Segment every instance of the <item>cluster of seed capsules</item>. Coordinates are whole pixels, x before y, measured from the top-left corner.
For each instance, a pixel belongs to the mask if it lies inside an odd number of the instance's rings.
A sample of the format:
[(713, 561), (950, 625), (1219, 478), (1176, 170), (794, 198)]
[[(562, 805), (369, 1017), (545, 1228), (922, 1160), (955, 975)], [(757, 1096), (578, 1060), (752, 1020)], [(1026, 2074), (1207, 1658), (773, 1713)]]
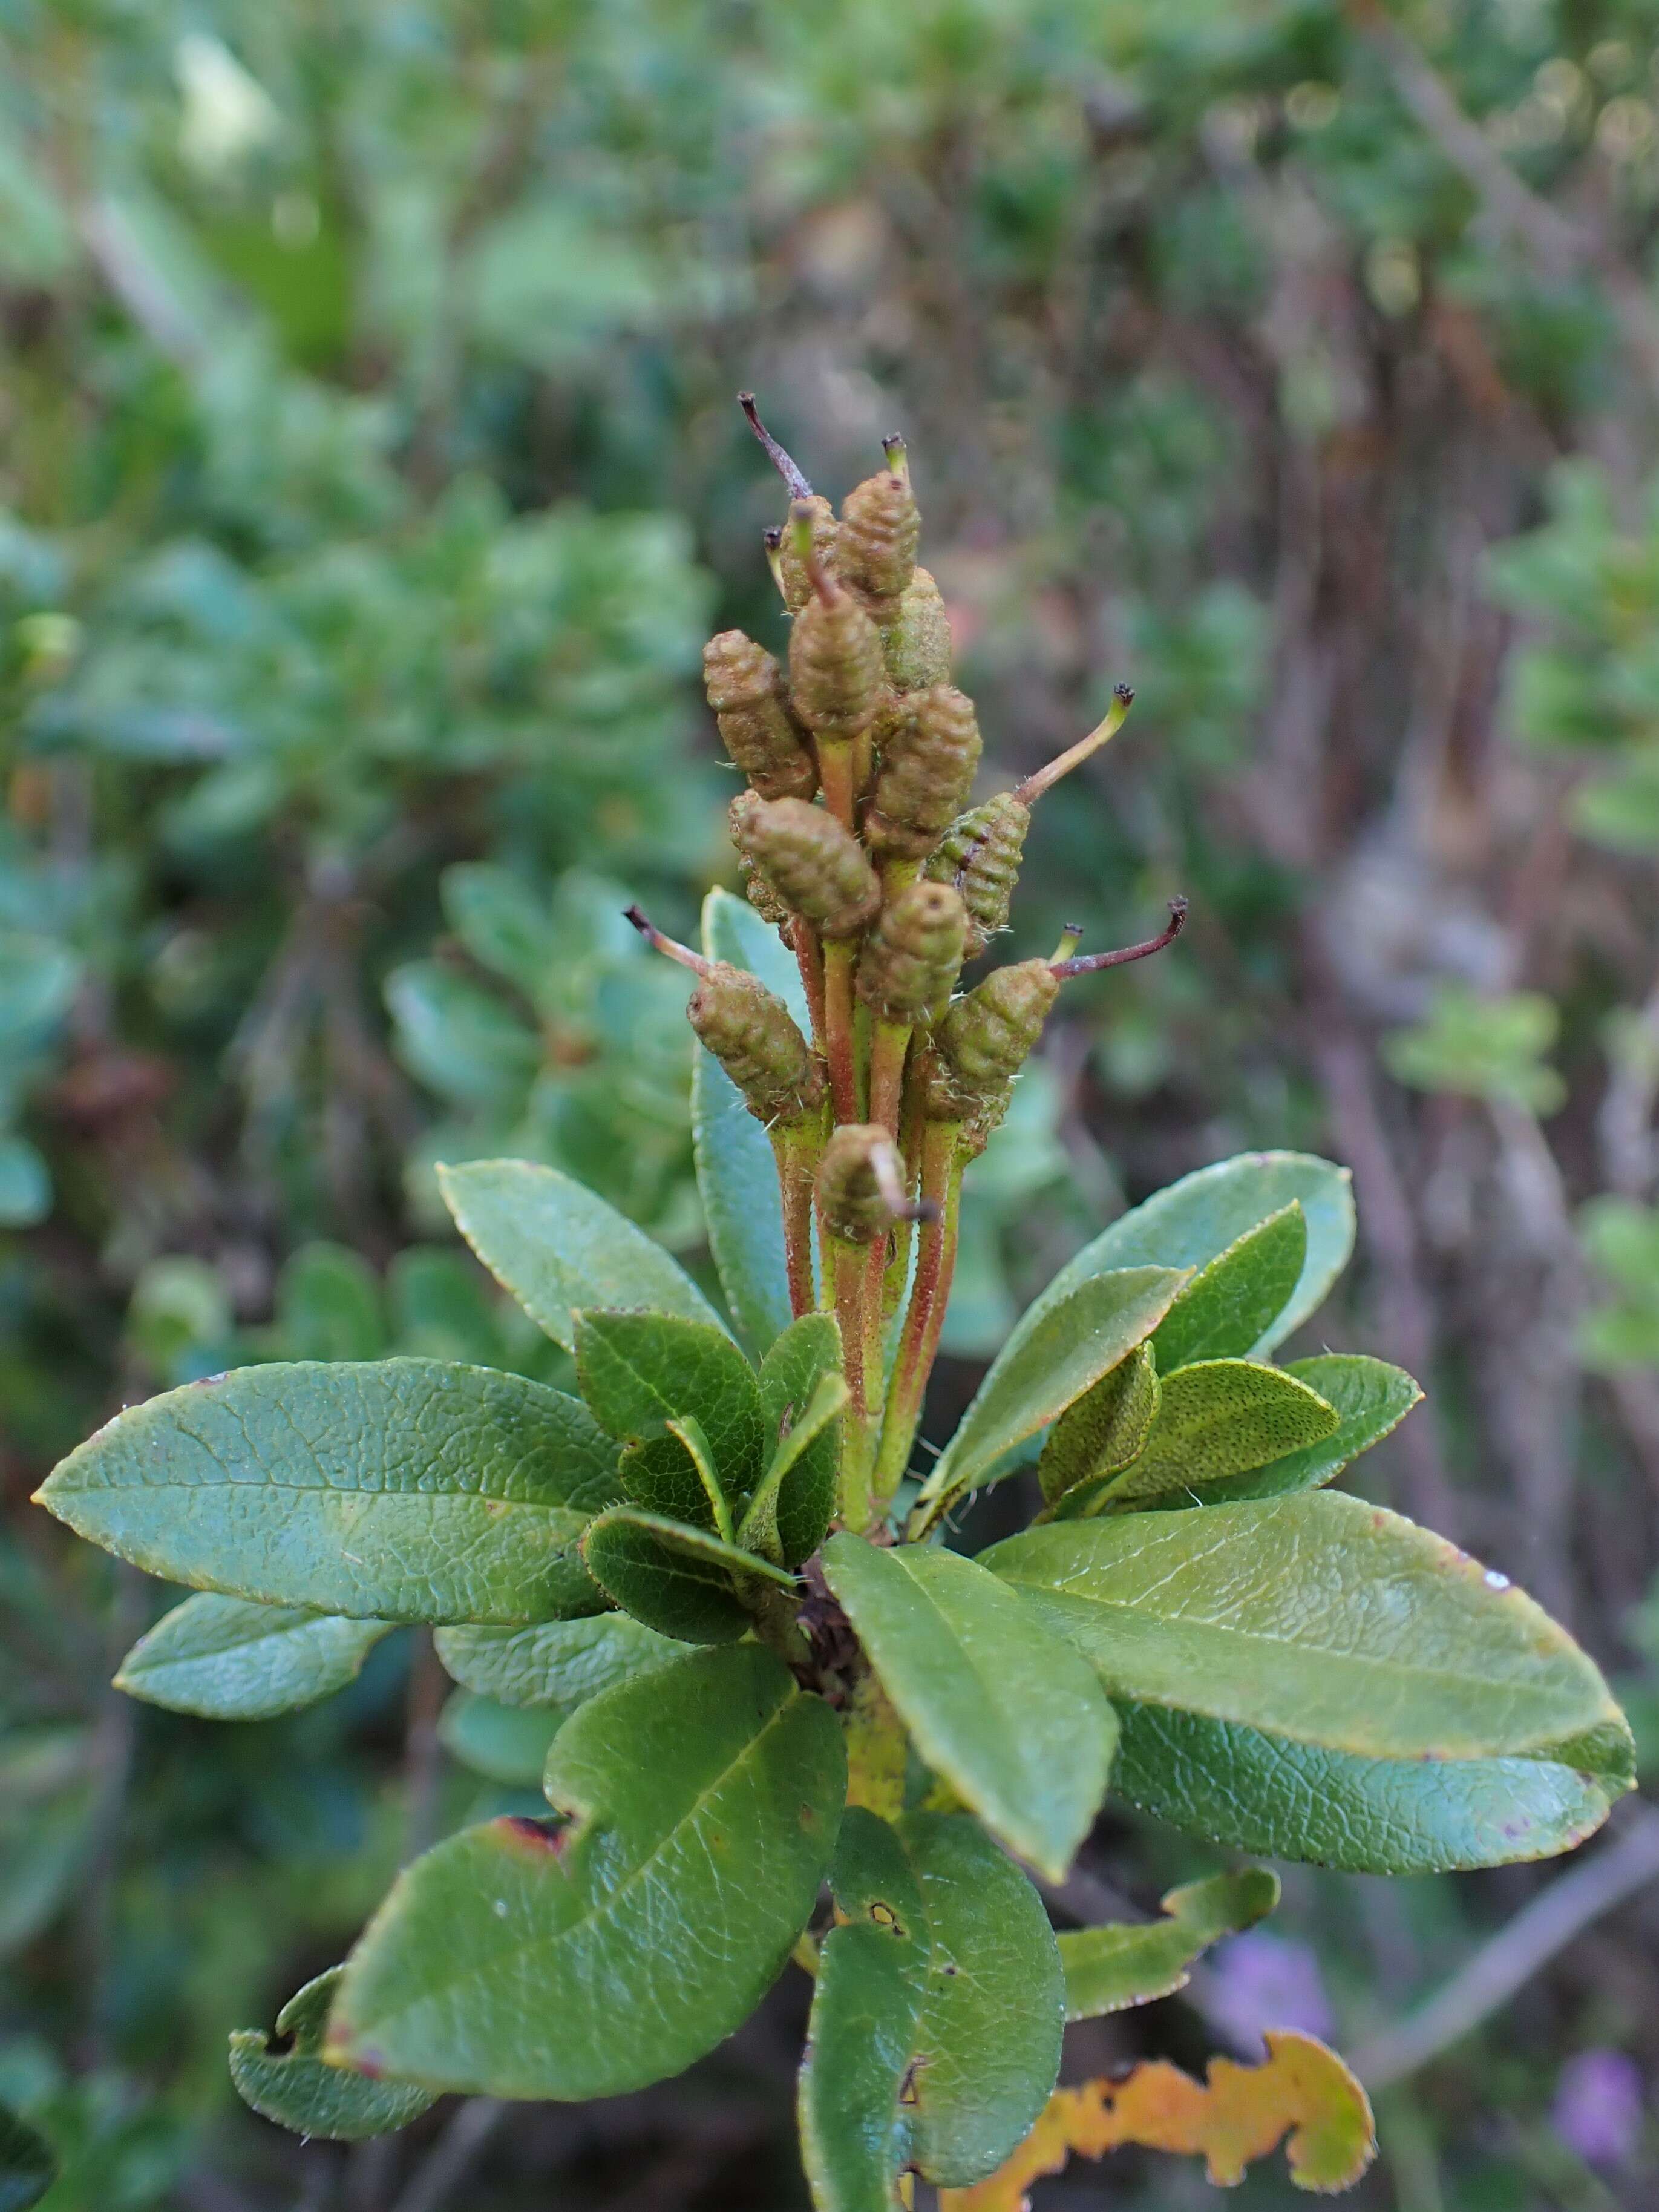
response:
[[(887, 466), (847, 494), (839, 516), (766, 431), (747, 393), (740, 402), (791, 495), (787, 526), (766, 533), (767, 555), (790, 623), (786, 667), (742, 630), (721, 632), (705, 648), (705, 686), (723, 741), (747, 784), (730, 805), (731, 830), (748, 900), (780, 933), (800, 963), (814, 1034), (806, 1037), (781, 1000), (742, 969), (694, 955), (633, 916), (652, 941), (698, 972), (689, 1019), (772, 1138), (783, 1186), (791, 1296), (798, 1314), (817, 1303), (810, 1229), (815, 1211), (826, 1290), (840, 1319), (855, 1425), (863, 1434), (878, 1511), (906, 1465), (948, 1296), (961, 1170), (996, 1127), (1064, 978), (1157, 951), (1180, 931), (1185, 902), (1172, 902), (1168, 928), (1142, 945), (1079, 957), (1070, 933), (1053, 958), (1004, 965), (958, 996), (960, 970), (1006, 927), (1034, 801), (1118, 728), (1134, 696), (1122, 686), (1100, 726), (1014, 790), (969, 805), (982, 745), (973, 702), (950, 682), (951, 632), (937, 583), (917, 562), (920, 522), (902, 441), (884, 441)], [(883, 1358), (886, 1333), (909, 1291), (905, 1322), (891, 1363)]]

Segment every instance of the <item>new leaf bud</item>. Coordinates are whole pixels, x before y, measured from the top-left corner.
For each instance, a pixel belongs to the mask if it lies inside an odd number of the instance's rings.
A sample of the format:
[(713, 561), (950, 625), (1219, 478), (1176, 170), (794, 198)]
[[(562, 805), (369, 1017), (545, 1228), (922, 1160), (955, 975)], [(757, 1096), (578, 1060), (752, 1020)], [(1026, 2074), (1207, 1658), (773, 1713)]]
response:
[(775, 889), (790, 910), (803, 916), (827, 939), (850, 938), (861, 933), (880, 909), (880, 882), (859, 842), (828, 812), (803, 800), (793, 798), (766, 801), (742, 793), (731, 814), (733, 831), (742, 851)]
[(984, 951), (991, 938), (1007, 927), (1031, 817), (1029, 807), (1009, 793), (1001, 793), (960, 817), (949, 827), (925, 870), (929, 879), (953, 883), (961, 894), (970, 918), (966, 955), (970, 959)]
[(840, 587), (819, 568), (819, 586), (796, 615), (790, 641), (790, 693), (795, 713), (821, 740), (855, 739), (872, 726), (887, 693), (886, 673), (879, 634), (869, 614), (850, 592)]
[(900, 691), (916, 690), (949, 679), (952, 640), (945, 604), (935, 580), (926, 568), (917, 567), (912, 581), (898, 599), (889, 617), (884, 609), (878, 618), (889, 680)]
[(950, 886), (918, 881), (900, 890), (884, 908), (862, 951), (856, 981), (858, 993), (880, 1018), (913, 1024), (950, 991), (960, 965), (967, 918), (960, 897)]
[(843, 578), (872, 601), (884, 606), (897, 601), (913, 580), (921, 522), (907, 477), (885, 470), (857, 485), (843, 500), (838, 548), (838, 567)]
[(929, 1201), (912, 1202), (905, 1195), (900, 1158), (890, 1132), (880, 1125), (842, 1124), (831, 1132), (817, 1170), (816, 1194), (825, 1227), (830, 1235), (854, 1243), (868, 1244), (884, 1236), (895, 1220), (930, 1218), (936, 1210)]
[(750, 1112), (763, 1123), (796, 1122), (819, 1114), (826, 1089), (822, 1068), (784, 1003), (748, 973), (724, 962), (715, 962), (703, 973), (687, 1005), (692, 1027), (742, 1094)]
[(902, 700), (892, 730), (884, 743), (866, 834), (872, 848), (916, 860), (931, 853), (966, 799), (980, 758), (981, 740), (972, 702), (955, 687), (940, 683)]
[(762, 798), (811, 797), (818, 787), (818, 767), (805, 736), (790, 712), (784, 673), (777, 660), (741, 630), (717, 634), (704, 648), (705, 684), (709, 702), (730, 755)]

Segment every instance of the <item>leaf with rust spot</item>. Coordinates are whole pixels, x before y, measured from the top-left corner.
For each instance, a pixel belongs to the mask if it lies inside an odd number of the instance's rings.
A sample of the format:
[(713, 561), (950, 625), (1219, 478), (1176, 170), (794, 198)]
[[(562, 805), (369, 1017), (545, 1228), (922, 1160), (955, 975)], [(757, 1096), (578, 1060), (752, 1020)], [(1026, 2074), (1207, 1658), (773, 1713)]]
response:
[(1210, 2183), (1226, 2187), (1239, 2182), (1248, 2164), (1267, 2154), (1284, 2138), (1293, 2184), (1301, 2190), (1332, 2194), (1355, 2185), (1376, 2154), (1372, 2114), (1364, 2088), (1336, 2055), (1315, 2039), (1290, 2031), (1268, 2032), (1268, 2059), (1253, 2068), (1220, 2057), (1211, 2061), (1203, 2083), (1164, 2061), (1144, 2062), (1120, 2081), (1099, 2080), (1056, 2092), (1031, 2135), (994, 2177), (970, 2189), (941, 2193), (941, 2212), (1023, 2212), (1032, 2182), (1062, 2170), (1073, 2151), (1095, 2159), (1127, 2144), (1205, 2158)]

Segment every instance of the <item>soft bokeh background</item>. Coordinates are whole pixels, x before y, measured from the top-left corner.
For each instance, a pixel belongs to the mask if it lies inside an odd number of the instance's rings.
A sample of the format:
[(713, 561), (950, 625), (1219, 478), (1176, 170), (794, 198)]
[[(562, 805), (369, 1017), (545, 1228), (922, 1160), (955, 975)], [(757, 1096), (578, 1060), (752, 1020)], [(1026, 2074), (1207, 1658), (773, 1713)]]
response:
[[(680, 984), (639, 951), (616, 909), (635, 895), (682, 932), (725, 872), (723, 769), (694, 680), (700, 639), (717, 622), (781, 633), (757, 540), (779, 496), (731, 401), (748, 384), (817, 483), (839, 495), (902, 428), (987, 742), (986, 787), (1028, 770), (1096, 720), (1115, 679), (1141, 694), (1125, 734), (1039, 810), (1013, 949), (1042, 951), (1075, 915), (1097, 945), (1145, 933), (1176, 889), (1194, 902), (1178, 953), (1071, 991), (973, 1199), (940, 1414), (1055, 1264), (1129, 1200), (1241, 1146), (1318, 1147), (1354, 1167), (1363, 1239), (1351, 1286), (1302, 1349), (1369, 1347), (1417, 1371), (1432, 1399), (1365, 1468), (1374, 1491), (1532, 1586), (1604, 1660), (1659, 1758), (1659, 78), (1655, 0), (0, 0), (0, 2088), (69, 2154), (51, 2212), (779, 2211), (802, 2203), (787, 2107), (805, 1990), (794, 1975), (745, 2035), (680, 2084), (588, 2111), (446, 2105), (390, 2145), (301, 2148), (235, 2104), (223, 2044), (339, 1955), (404, 1850), (524, 1780), (525, 1752), (452, 1714), (412, 1636), (382, 1644), (353, 1690), (286, 1723), (214, 1729), (130, 1704), (105, 1687), (114, 1662), (172, 1595), (67, 1540), (26, 1501), (52, 1459), (123, 1401), (248, 1358), (427, 1350), (547, 1371), (552, 1350), (504, 1311), (445, 1229), (429, 1161), (510, 1149), (570, 1167), (699, 1265)], [(1290, 1870), (1286, 1909), (1178, 2000), (1090, 2030), (1069, 2063), (1249, 2046), (1264, 2017), (1332, 2034), (1377, 2084), (1384, 2154), (1356, 2203), (1408, 2212), (1650, 2205), (1659, 2160), (1659, 1853), (1632, 1805), (1577, 1865), (1396, 1884)], [(1214, 1855), (1115, 1814), (1091, 1847), (1076, 1901), (1142, 1908)], [(1181, 2209), (1214, 2201), (1196, 2172), (1129, 2159), (1039, 2189), (1038, 2203)], [(1472, 2002), (1402, 2029), (1468, 1967)], [(1285, 2205), (1277, 2164), (1235, 2201)]]

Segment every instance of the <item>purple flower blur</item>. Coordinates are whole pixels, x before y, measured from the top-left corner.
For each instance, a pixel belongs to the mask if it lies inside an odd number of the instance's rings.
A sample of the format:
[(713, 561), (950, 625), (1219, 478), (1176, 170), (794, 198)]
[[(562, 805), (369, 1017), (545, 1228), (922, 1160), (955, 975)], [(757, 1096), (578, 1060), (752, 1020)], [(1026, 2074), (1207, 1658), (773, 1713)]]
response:
[(1644, 2084), (1640, 2067), (1628, 2054), (1609, 2048), (1593, 2048), (1574, 2056), (1562, 2067), (1551, 2112), (1551, 2124), (1560, 2140), (1591, 2166), (1617, 2167), (1629, 2164), (1636, 2151), (1644, 2120)]
[(1258, 1929), (1227, 1942), (1215, 1956), (1212, 1978), (1214, 1998), (1211, 2008), (1218, 2024), (1245, 2044), (1259, 2040), (1266, 2028), (1289, 2028), (1328, 2041), (1334, 2031), (1334, 2019), (1315, 1954), (1310, 1947)]

